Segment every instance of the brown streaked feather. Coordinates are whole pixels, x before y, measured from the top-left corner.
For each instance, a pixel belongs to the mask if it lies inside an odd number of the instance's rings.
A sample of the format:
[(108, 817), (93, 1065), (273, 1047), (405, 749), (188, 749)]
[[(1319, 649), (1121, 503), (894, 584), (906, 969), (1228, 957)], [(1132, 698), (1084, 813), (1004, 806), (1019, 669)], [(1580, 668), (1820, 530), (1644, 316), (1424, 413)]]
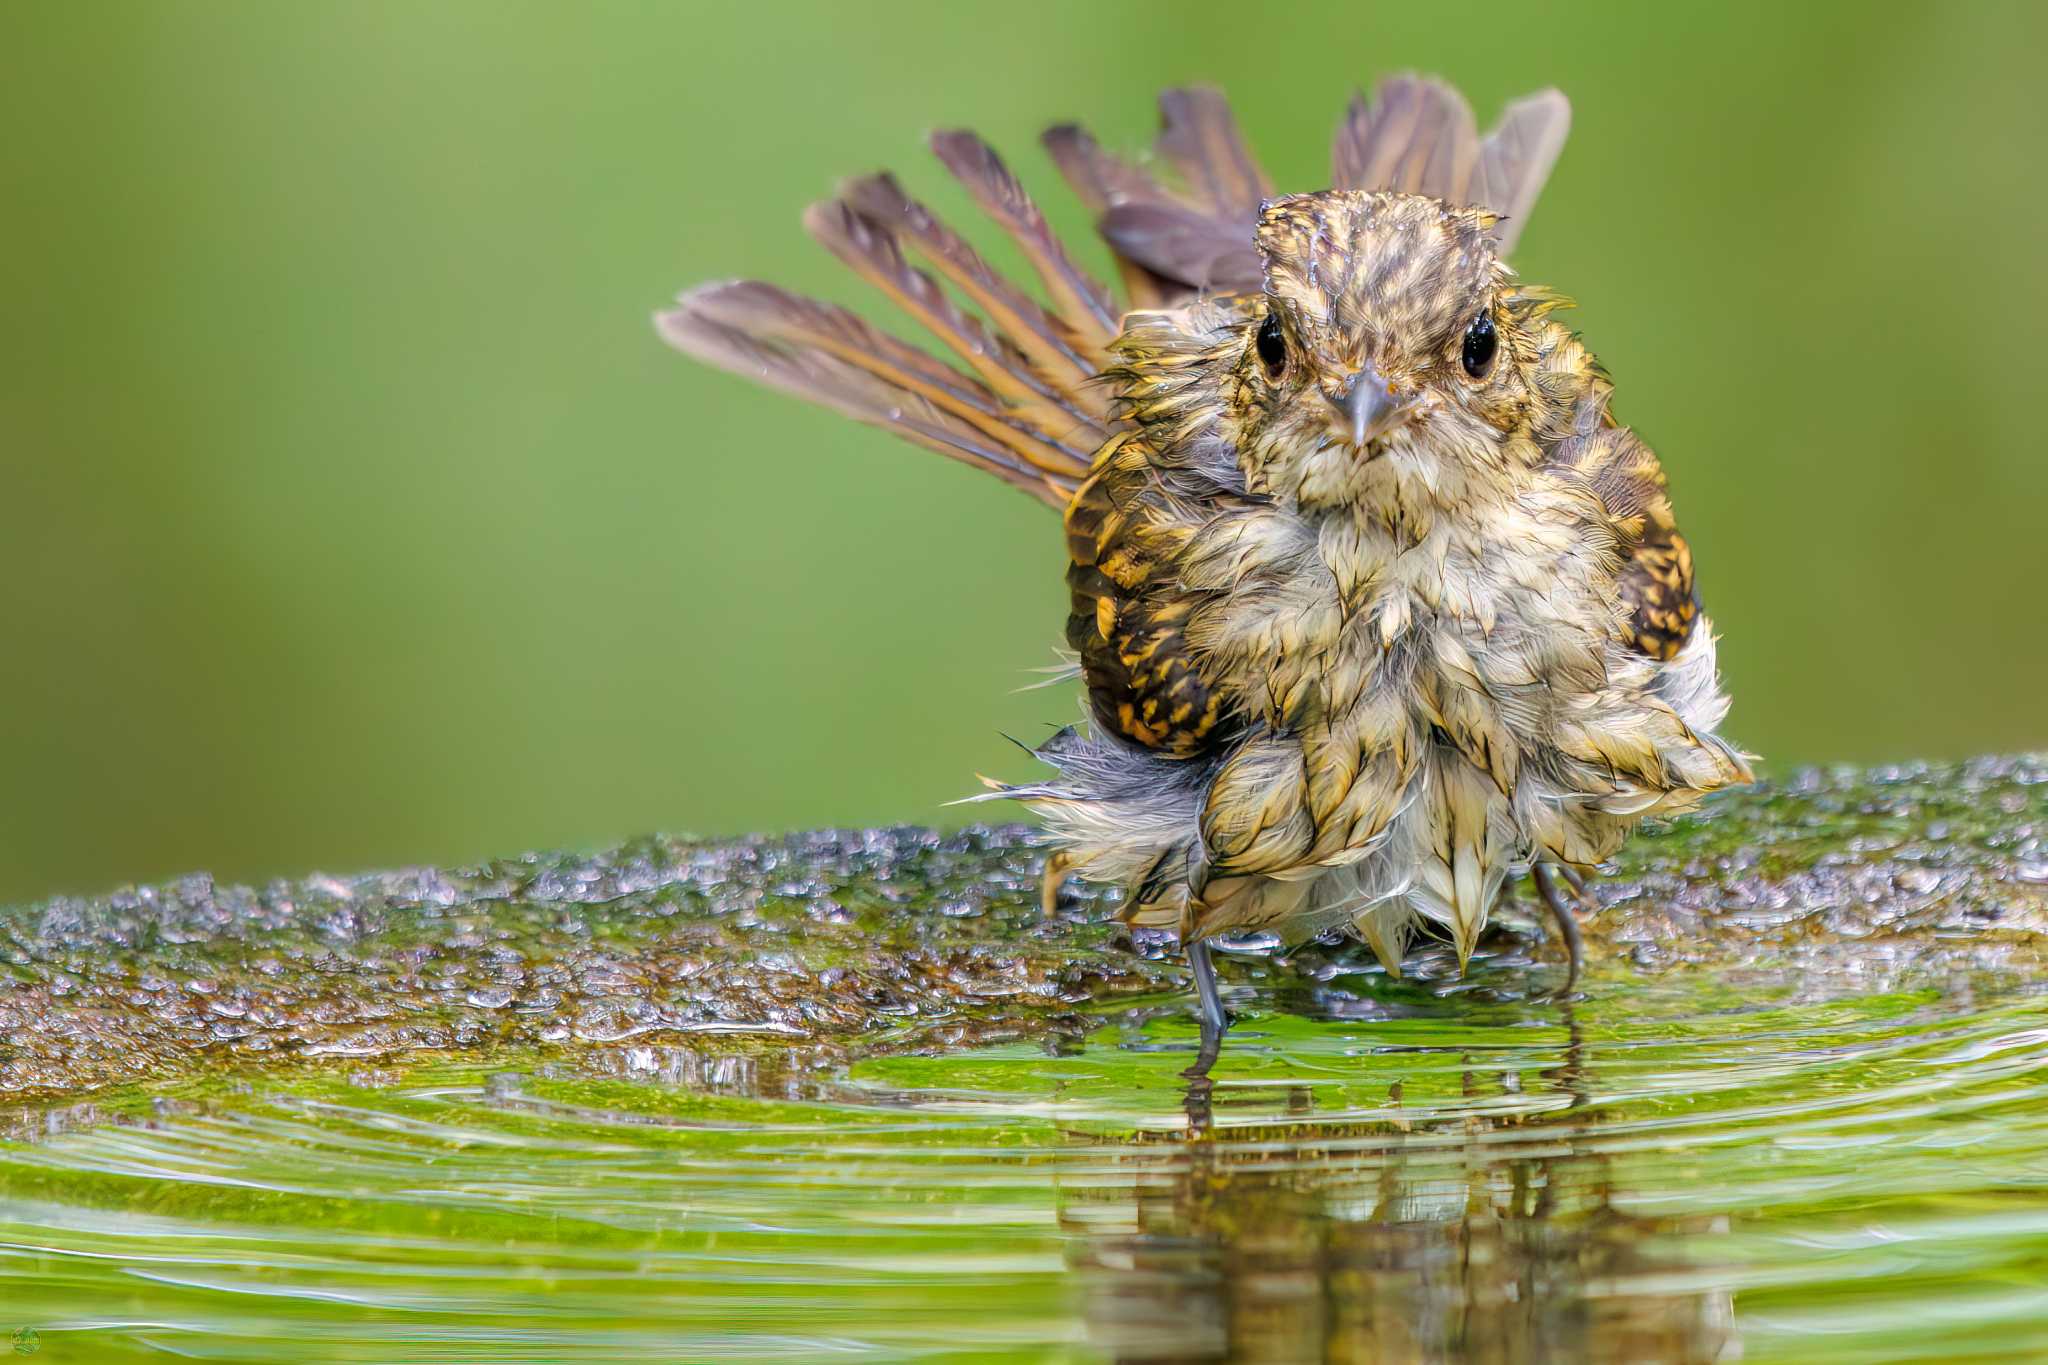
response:
[(1075, 447), (1099, 442), (1108, 430), (1100, 422), (1071, 408), (1013, 344), (959, 307), (932, 277), (908, 264), (894, 235), (841, 200), (814, 205), (805, 213), (804, 224), (814, 238), (938, 337), (991, 388), (1016, 407), (1036, 427)]
[(685, 294), (681, 306), (656, 316), (661, 335), (678, 349), (716, 367), (750, 377), (773, 388), (817, 402), (859, 422), (892, 430), (921, 446), (985, 470), (1058, 506), (1066, 495), (1048, 475), (1029, 466), (974, 427), (924, 399), (817, 350), (788, 348), (760, 341), (740, 330), (713, 320), (691, 306), (690, 296)]
[(985, 313), (1000, 332), (1026, 357), (1033, 371), (1075, 416), (1099, 422), (1108, 416), (1107, 397), (1091, 384), (1100, 362), (1085, 356), (1070, 334), (1043, 306), (996, 273), (975, 249), (922, 205), (905, 194), (892, 176), (885, 173), (852, 180), (842, 187), (843, 198), (852, 208), (898, 236)]
[(950, 130), (933, 133), (930, 143), (937, 157), (961, 180), (983, 210), (1000, 225), (1023, 252), (1054, 302), (1054, 321), (1067, 327), (1073, 347), (1098, 371), (1118, 327), (1107, 290), (1075, 264), (1049, 228), (1041, 210), (989, 145), (970, 131)]
[(760, 281), (737, 281), (700, 287), (679, 298), (680, 309), (790, 352), (819, 351), (969, 422), (986, 436), (1044, 473), (1067, 495), (1086, 472), (1093, 452), (1060, 444), (1031, 426), (993, 391), (922, 350), (877, 329), (846, 309), (794, 294)]

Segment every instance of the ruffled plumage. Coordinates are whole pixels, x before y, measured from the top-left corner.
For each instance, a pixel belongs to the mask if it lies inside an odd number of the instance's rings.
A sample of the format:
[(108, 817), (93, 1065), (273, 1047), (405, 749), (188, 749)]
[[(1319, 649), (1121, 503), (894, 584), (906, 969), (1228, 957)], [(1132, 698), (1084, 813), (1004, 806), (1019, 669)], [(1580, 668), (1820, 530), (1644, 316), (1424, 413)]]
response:
[[(972, 133), (935, 133), (932, 149), (1028, 262), (1041, 295), (1001, 277), (969, 242), (883, 174), (856, 179), (805, 217), (814, 236), (927, 330), (947, 359), (879, 330), (848, 311), (749, 280), (694, 289), (656, 319), (663, 337), (691, 355), (832, 407), (1021, 486), (1065, 514), (1072, 609), (1066, 633), (1088, 691), (1091, 726), (1064, 731), (1037, 751), (1054, 775), (990, 793), (1030, 803), (1060, 850), (1056, 868), (1125, 888), (1127, 916), (1196, 938), (1252, 926), (1298, 935), (1347, 924), (1395, 970), (1414, 930), (1434, 924), (1467, 953), (1507, 879), (1542, 861), (1585, 869), (1609, 856), (1642, 816), (1673, 812), (1750, 775), (1745, 757), (1715, 734), (1727, 707), (1658, 458), (1609, 414), (1610, 385), (1585, 347), (1552, 317), (1562, 297), (1519, 282), (1503, 264), (1565, 140), (1570, 106), (1553, 90), (1516, 101), (1483, 139), (1464, 100), (1442, 83), (1404, 75), (1347, 109), (1332, 143), (1332, 192), (1278, 199), (1219, 94), (1169, 90), (1151, 164), (1115, 156), (1071, 124), (1049, 130), (1044, 145), (1109, 245), (1129, 309), (1074, 261), (1010, 168)], [(1324, 426), (1361, 373), (1414, 415), (1371, 449), (1347, 450)], [(1469, 383), (1449, 367), (1475, 309), (1498, 326), (1504, 369)]]

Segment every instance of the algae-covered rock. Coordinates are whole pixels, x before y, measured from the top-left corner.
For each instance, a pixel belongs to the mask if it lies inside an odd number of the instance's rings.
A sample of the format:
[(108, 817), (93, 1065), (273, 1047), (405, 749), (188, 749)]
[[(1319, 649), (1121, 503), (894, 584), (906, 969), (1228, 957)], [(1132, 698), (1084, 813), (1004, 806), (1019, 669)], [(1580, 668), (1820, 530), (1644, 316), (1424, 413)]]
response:
[[(0, 912), (0, 1095), (39, 1099), (193, 1072), (313, 1058), (395, 1059), (420, 1052), (560, 1048), (695, 1036), (729, 1050), (805, 1048), (827, 1062), (853, 1049), (911, 1051), (1082, 1026), (1090, 1007), (1151, 993), (1168, 1002), (1185, 981), (1169, 938), (1120, 929), (1107, 898), (1082, 890), (1051, 920), (1037, 908), (1039, 852), (1025, 827), (942, 833), (904, 827), (718, 842), (652, 837), (594, 856), (534, 855), (456, 871), (419, 870), (220, 888), (207, 877)], [(1585, 924), (1595, 993), (1604, 973), (1768, 969), (1875, 988), (1914, 973), (2038, 966), (2048, 931), (2048, 762), (2020, 758), (1861, 772), (1811, 772), (1731, 798), (1636, 839), (1595, 888), (1602, 909)], [(1227, 956), (1224, 978), (1268, 991), (1367, 998), (1387, 980), (1349, 945), (1318, 945), (1283, 957), (1256, 940)], [(1528, 993), (1555, 984), (1555, 954), (1528, 906), (1506, 912), (1465, 989)], [(1411, 960), (1411, 977), (1448, 984), (1448, 953), (1426, 949)]]

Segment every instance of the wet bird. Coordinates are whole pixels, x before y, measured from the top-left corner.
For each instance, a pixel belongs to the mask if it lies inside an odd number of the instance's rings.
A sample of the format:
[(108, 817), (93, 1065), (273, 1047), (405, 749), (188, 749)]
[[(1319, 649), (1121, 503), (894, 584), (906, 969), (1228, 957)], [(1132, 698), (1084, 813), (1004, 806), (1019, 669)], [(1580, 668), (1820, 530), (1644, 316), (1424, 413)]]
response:
[(1050, 129), (1044, 148), (1091, 212), (1119, 272), (1125, 304), (1075, 262), (997, 154), (970, 132), (939, 131), (931, 147), (1032, 266), (1039, 292), (1019, 287), (885, 173), (854, 180), (805, 215), (810, 233), (941, 342), (950, 363), (837, 307), (750, 280), (700, 286), (656, 317), (661, 335), (687, 354), (890, 430), (1019, 486), (1064, 513), (1072, 610), (1065, 630), (1089, 716), (1036, 749), (1051, 777), (996, 789), (1039, 812), (1053, 842), (1047, 900), (1067, 874), (1121, 887), (1128, 920), (1176, 929), (1190, 956), (1207, 1034), (1227, 1025), (1205, 943), (1225, 931), (1356, 932), (1395, 974), (1416, 930), (1446, 934), (1463, 966), (1506, 882), (1530, 874), (1566, 938), (1575, 983), (1581, 958), (1571, 901), (1643, 817), (1685, 810), (1711, 791), (1752, 779), (1746, 756), (1716, 734), (1727, 708), (1685, 538), (1677, 528), (1658, 457), (1611, 413), (1612, 383), (1558, 314), (1568, 300), (1518, 278), (1505, 262), (1565, 140), (1570, 106), (1555, 90), (1517, 100), (1483, 139), (1462, 96), (1435, 80), (1399, 76), (1353, 102), (1335, 132), (1330, 190), (1277, 196), (1215, 91), (1167, 91), (1155, 157), (1143, 163), (1113, 155), (1073, 125)]

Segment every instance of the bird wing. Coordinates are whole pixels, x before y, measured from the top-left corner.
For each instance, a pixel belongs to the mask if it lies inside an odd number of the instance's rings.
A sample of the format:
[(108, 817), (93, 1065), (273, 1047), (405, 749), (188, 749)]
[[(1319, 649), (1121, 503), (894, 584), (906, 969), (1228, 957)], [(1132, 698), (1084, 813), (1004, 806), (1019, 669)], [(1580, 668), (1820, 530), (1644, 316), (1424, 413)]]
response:
[(1662, 464), (1652, 449), (1611, 414), (1612, 385), (1597, 361), (1575, 334), (1548, 315), (1571, 304), (1562, 296), (1542, 287), (1521, 286), (1507, 299), (1510, 309), (1518, 312), (1537, 338), (1532, 380), (1541, 389), (1570, 400), (1555, 428), (1546, 432), (1547, 465), (1581, 481), (1595, 494), (1619, 535), (1624, 559), (1615, 584), (1626, 614), (1620, 625), (1625, 641), (1646, 656), (1666, 662), (1675, 658), (1691, 638), (1700, 613), (1690, 545), (1678, 527)]
[(1616, 586), (1627, 613), (1620, 627), (1627, 642), (1643, 654), (1662, 661), (1674, 660), (1691, 636), (1700, 615), (1690, 546), (1677, 525), (1664, 472), (1656, 454), (1631, 430), (1606, 420), (1587, 432), (1559, 443), (1550, 462), (1577, 475), (1592, 489), (1622, 535), (1625, 558)]
[(1230, 716), (1221, 690), (1206, 675), (1187, 633), (1202, 596), (1184, 591), (1177, 577), (1177, 556), (1201, 523), (1164, 485), (1142, 435), (1127, 434), (1112, 438), (1068, 508), (1065, 519), (1069, 558), (1070, 613), (1066, 640), (1077, 656), (1094, 717), (1107, 729), (1144, 748), (1175, 757), (1189, 757), (1213, 749), (1229, 729)]

